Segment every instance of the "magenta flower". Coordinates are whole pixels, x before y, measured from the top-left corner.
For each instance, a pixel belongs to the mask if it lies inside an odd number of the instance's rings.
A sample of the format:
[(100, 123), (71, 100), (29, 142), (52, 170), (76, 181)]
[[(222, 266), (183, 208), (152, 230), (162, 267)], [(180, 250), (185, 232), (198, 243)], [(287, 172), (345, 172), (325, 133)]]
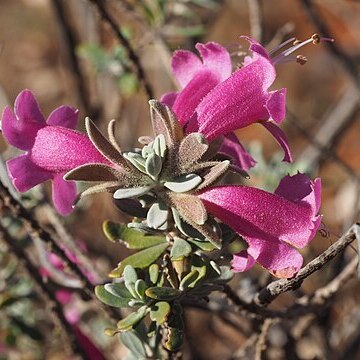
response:
[(209, 212), (231, 227), (245, 239), (248, 244), (248, 248), (233, 256), (232, 266), (234, 271), (241, 272), (249, 269), (257, 262), (276, 276), (282, 278), (289, 278), (294, 276), (299, 270), (304, 259), (295, 248), (303, 248), (312, 240), (321, 222), (321, 216), (317, 215), (320, 207), (321, 183), (319, 178), (312, 182), (306, 175), (298, 174), (283, 178), (274, 194), (259, 189), (243, 186), (218, 186), (204, 190), (199, 195), (207, 210)]
[(76, 186), (74, 181), (65, 181), (62, 176), (70, 170), (84, 164), (95, 163), (109, 164), (108, 160), (100, 154), (87, 136), (75, 130), (77, 123), (78, 110), (66, 106), (62, 106), (54, 110), (46, 121), (40, 110), (34, 95), (28, 90), (24, 90), (17, 97), (15, 101), (14, 112), (8, 107), (5, 108), (2, 117), (2, 132), (8, 142), (19, 149), (24, 150), (25, 154), (20, 155), (8, 161), (7, 164), (9, 175), (16, 189), (20, 192), (24, 192), (47, 180), (52, 180), (53, 203), (60, 214), (65, 215), (71, 212), (73, 203), (76, 196)]
[(276, 124), (280, 124), (285, 116), (285, 103), (286, 89), (272, 91), (268, 90), (274, 81), (276, 76), (274, 65), (267, 52), (262, 46), (251, 39), (247, 38), (250, 43), (250, 49), (253, 53), (253, 57), (246, 57), (244, 66), (231, 74), (231, 60), (228, 51), (220, 45), (215, 43), (197, 44), (196, 47), (202, 57), (203, 61), (191, 52), (182, 50), (175, 52), (172, 59), (172, 68), (175, 76), (182, 88), (181, 92), (165, 94), (161, 100), (166, 104), (171, 106), (181, 124), (186, 127), (187, 132), (201, 132), (207, 140), (211, 141), (221, 136), (230, 136), (231, 141), (226, 140), (226, 145), (219, 151), (224, 152), (233, 157), (235, 165), (240, 166), (246, 170), (256, 163), (236, 139), (233, 131), (247, 126), (256, 122), (263, 124), (274, 136), (284, 149), (285, 153), (284, 161), (292, 161), (285, 135)]

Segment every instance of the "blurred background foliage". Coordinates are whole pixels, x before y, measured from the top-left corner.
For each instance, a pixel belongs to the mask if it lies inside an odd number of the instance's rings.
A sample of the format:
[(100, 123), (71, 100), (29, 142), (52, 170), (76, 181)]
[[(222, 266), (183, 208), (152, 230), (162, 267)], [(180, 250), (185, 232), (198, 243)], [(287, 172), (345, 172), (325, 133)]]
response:
[[(278, 66), (278, 77), (274, 88), (286, 87), (288, 91), (288, 116), (283, 127), (288, 135), (295, 159), (292, 165), (278, 165), (281, 158), (275, 143), (260, 126), (254, 125), (237, 133), (258, 161), (248, 183), (272, 190), (284, 174), (300, 170), (322, 178), (324, 222), (331, 237), (318, 236), (303, 253), (308, 261), (325, 249), (355, 221), (359, 220), (360, 132), (360, 81), (358, 75), (360, 52), (360, 2), (348, 0), (307, 1), (299, 0), (143, 0), (117, 0), (97, 1), (75, 0), (0, 0), (0, 111), (7, 104), (11, 104), (22, 89), (29, 88), (35, 93), (45, 114), (61, 104), (68, 104), (80, 109), (79, 128), (83, 128), (83, 117), (90, 116), (103, 131), (112, 117), (118, 120), (117, 137), (124, 150), (136, 145), (138, 136), (151, 134), (146, 93), (141, 79), (137, 77), (127, 51), (93, 4), (100, 2), (115, 21), (123, 37), (129, 41), (141, 63), (155, 98), (177, 88), (169, 68), (172, 51), (179, 48), (193, 49), (196, 42), (217, 41), (227, 47), (232, 55), (234, 66), (240, 64), (248, 45), (239, 39), (239, 35), (253, 35), (271, 48), (290, 36), (303, 39), (318, 31), (317, 26), (325, 25), (326, 35), (335, 37), (337, 53), (332, 52), (324, 45), (305, 48), (302, 52), (309, 60), (305, 67), (294, 63)], [(65, 359), (64, 346), (46, 304), (22, 266), (0, 241), (0, 359)], [(336, 296), (333, 304), (315, 317), (303, 317), (297, 321), (273, 325), (270, 332), (267, 359), (358, 359), (360, 355), (360, 293), (356, 290), (360, 280), (352, 279)], [(21, 199), (42, 224), (54, 231), (62, 241), (65, 235), (86, 244), (91, 264), (99, 274), (99, 281), (105, 281), (107, 272), (130, 252), (124, 246), (106, 241), (101, 231), (102, 222), (106, 219), (118, 221), (124, 216), (112, 205), (111, 195), (102, 194), (83, 200), (76, 211), (64, 221), (57, 219), (47, 203), (49, 188), (32, 190)], [(251, 321), (238, 314), (220, 316), (189, 308), (185, 314), (187, 334), (184, 356), (189, 359), (210, 359), (250, 358), (247, 353), (241, 357), (251, 337)], [(76, 294), (73, 305), (80, 313), (77, 325), (103, 350), (106, 359), (122, 359), (127, 351), (117, 338), (108, 338), (102, 333), (107, 322), (94, 304)], [(297, 293), (284, 295), (274, 303), (274, 308), (281, 308), (300, 296), (321, 286), (342, 269), (354, 254), (354, 249), (349, 249), (322, 271), (312, 276)], [(271, 280), (259, 267), (247, 272), (236, 277), (232, 282), (239, 294), (250, 299), (255, 292)], [(18, 245), (27, 251), (36, 264), (40, 261), (39, 253), (20, 222), (3, 214), (1, 224), (9, 227)], [(1, 140), (2, 160), (8, 159), (15, 152)], [(50, 277), (48, 281), (52, 289), (60, 290), (64, 286)], [(309, 15), (309, 8), (317, 11), (314, 22)], [(220, 297), (215, 299), (220, 306), (225, 306), (225, 300)], [(2, 162), (0, 172), (3, 182), (6, 176)]]

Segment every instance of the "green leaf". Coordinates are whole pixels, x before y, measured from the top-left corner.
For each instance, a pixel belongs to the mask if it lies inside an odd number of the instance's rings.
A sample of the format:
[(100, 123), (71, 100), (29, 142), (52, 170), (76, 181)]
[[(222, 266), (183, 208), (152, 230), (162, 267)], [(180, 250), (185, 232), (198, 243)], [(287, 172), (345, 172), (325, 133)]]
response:
[(146, 268), (158, 259), (168, 246), (168, 242), (163, 244), (161, 244), (142, 250), (135, 254), (129, 256), (119, 263), (118, 267), (110, 272), (109, 276), (113, 278), (121, 277), (124, 269), (126, 265), (131, 265), (135, 268), (139, 268), (142, 269)]
[(168, 181), (164, 183), (164, 186), (170, 190), (179, 193), (187, 192), (195, 188), (202, 182), (202, 178), (198, 175), (194, 174), (186, 174), (172, 180), (173, 181)]
[(146, 350), (142, 339), (137, 335), (135, 331), (128, 331), (120, 333), (120, 339), (124, 346), (129, 349), (136, 359), (142, 360), (147, 358)]
[(150, 208), (147, 215), (147, 222), (148, 226), (153, 228), (158, 229), (167, 221), (169, 212), (167, 206), (161, 203), (154, 203)]
[(138, 296), (142, 299), (145, 297), (145, 291), (147, 287), (145, 281), (141, 279), (138, 279), (135, 283), (135, 290)]
[(152, 264), (149, 268), (149, 272), (150, 280), (152, 284), (156, 284), (159, 276), (159, 268), (158, 264)]
[(137, 310), (137, 311), (130, 314), (126, 317), (118, 322), (117, 325), (117, 330), (124, 331), (129, 330), (146, 316), (147, 310), (147, 306), (142, 306), (142, 307)]
[(180, 283), (179, 289), (183, 291), (185, 289), (192, 286), (195, 281), (199, 277), (199, 273), (197, 270), (193, 270), (185, 276)]
[(99, 285), (95, 287), (95, 294), (99, 300), (107, 305), (114, 307), (128, 307), (129, 298), (115, 296), (111, 293), (107, 291), (103, 285)]
[(199, 248), (204, 251), (212, 251), (216, 249), (217, 249), (212, 243), (205, 241), (201, 241), (194, 239), (188, 238), (187, 241), (195, 245)]
[(150, 316), (151, 320), (154, 321), (159, 325), (161, 325), (166, 322), (169, 314), (171, 310), (170, 304), (164, 301), (161, 301), (156, 303), (151, 307)]
[(136, 271), (133, 266), (129, 265), (126, 265), (124, 269), (123, 276), (126, 284), (127, 283), (135, 283), (138, 279), (138, 277)]
[(115, 191), (113, 195), (114, 199), (124, 199), (142, 196), (143, 195), (149, 192), (153, 187), (153, 185), (148, 185), (150, 186), (131, 187), (127, 188), (121, 188)]
[(132, 152), (126, 152), (128, 153), (123, 153), (123, 157), (133, 164), (138, 170), (146, 174), (145, 165), (146, 160), (140, 154)]
[(104, 290), (115, 296), (120, 298), (124, 298), (130, 300), (132, 299), (132, 295), (131, 294), (126, 287), (124, 282), (120, 282), (122, 283), (112, 283), (104, 284)]
[(148, 288), (145, 292), (146, 296), (156, 300), (161, 300), (168, 301), (173, 300), (177, 298), (181, 295), (181, 291), (177, 289), (172, 288), (168, 287), (150, 287), (152, 288)]
[(124, 242), (128, 248), (133, 249), (142, 249), (151, 247), (160, 244), (166, 243), (166, 238), (162, 236), (153, 236), (147, 235), (141, 232), (134, 229), (129, 228), (124, 224), (115, 223), (110, 221), (105, 221), (103, 224), (103, 230), (105, 234), (108, 239), (114, 242), (119, 240)]
[(145, 167), (146, 172), (152, 179), (156, 180), (162, 169), (162, 161), (160, 156), (154, 153), (150, 153), (152, 154), (149, 154), (146, 160)]
[(179, 260), (183, 258), (183, 257), (187, 257), (192, 251), (191, 245), (188, 242), (181, 238), (177, 237), (176, 236), (172, 247), (171, 250), (170, 256), (172, 260)]
[(165, 156), (166, 148), (166, 144), (165, 137), (163, 134), (159, 134), (154, 140), (152, 147), (156, 154), (161, 157), (163, 158)]

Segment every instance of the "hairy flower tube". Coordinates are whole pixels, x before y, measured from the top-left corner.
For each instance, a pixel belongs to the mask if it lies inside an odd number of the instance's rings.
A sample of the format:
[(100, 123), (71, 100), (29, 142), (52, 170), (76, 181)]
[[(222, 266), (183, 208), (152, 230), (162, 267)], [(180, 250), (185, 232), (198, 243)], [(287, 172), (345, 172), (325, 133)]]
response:
[(302, 257), (295, 248), (303, 248), (312, 240), (321, 222), (321, 218), (318, 214), (320, 205), (321, 187), (320, 178), (312, 181), (305, 175), (299, 174), (292, 176), (287, 176), (282, 179), (274, 194), (269, 193), (259, 189), (242, 186), (217, 186), (206, 189), (199, 194), (207, 210), (222, 221), (230, 226), (245, 239), (249, 247), (235, 255), (232, 264), (233, 270), (239, 272), (248, 270), (254, 265), (255, 261), (271, 272), (274, 276), (285, 278), (293, 277), (299, 270), (303, 261)]
[[(286, 89), (269, 91), (276, 77), (275, 64), (294, 60), (300, 62), (299, 58), (305, 61), (304, 57), (294, 58), (290, 56), (294, 51), (310, 42), (317, 43), (324, 39), (314, 34), (310, 39), (303, 42), (296, 41), (295, 45), (272, 58), (270, 53), (261, 45), (249, 37), (244, 37), (250, 44), (252, 55), (245, 57), (243, 66), (232, 73), (232, 68), (230, 55), (224, 47), (216, 43), (197, 44), (196, 48), (201, 55), (202, 61), (194, 53), (184, 50), (175, 51), (172, 60), (172, 68), (174, 75), (183, 90), (177, 93), (166, 93), (161, 100), (164, 104), (171, 106), (182, 126), (186, 127), (186, 132), (200, 132), (210, 142), (225, 135), (223, 146), (220, 150), (233, 158), (236, 165), (246, 170), (256, 163), (239, 142), (233, 131), (250, 125), (254, 123), (260, 123), (269, 131), (284, 150), (284, 161), (291, 161), (291, 156), (286, 136), (278, 126), (285, 117), (286, 110), (285, 105)], [(291, 39), (278, 47), (285, 46), (296, 39)]]
[(65, 215), (71, 212), (73, 203), (76, 196), (76, 183), (63, 180), (64, 174), (74, 168), (87, 163), (110, 163), (97, 150), (86, 135), (76, 131), (78, 111), (68, 106), (62, 106), (56, 109), (51, 113), (46, 121), (33, 94), (28, 90), (24, 90), (17, 97), (15, 101), (14, 112), (7, 106), (4, 110), (1, 122), (3, 135), (9, 143), (20, 150), (24, 150), (25, 154), (20, 155), (8, 161), (7, 166), (10, 177), (17, 191), (24, 192), (47, 180), (52, 180), (53, 201), (56, 208), (60, 214)]

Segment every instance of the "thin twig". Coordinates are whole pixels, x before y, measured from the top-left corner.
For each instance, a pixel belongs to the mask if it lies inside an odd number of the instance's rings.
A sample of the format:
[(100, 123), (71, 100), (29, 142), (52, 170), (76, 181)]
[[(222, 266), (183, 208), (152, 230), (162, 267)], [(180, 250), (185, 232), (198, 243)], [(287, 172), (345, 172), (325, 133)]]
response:
[(85, 360), (87, 358), (80, 344), (78, 344), (77, 339), (72, 327), (65, 318), (61, 305), (57, 300), (53, 293), (48, 289), (41, 276), (38, 269), (33, 265), (28, 255), (21, 247), (16, 244), (18, 242), (13, 238), (12, 238), (5, 228), (0, 223), (0, 236), (2, 241), (5, 242), (10, 251), (25, 268), (29, 276), (34, 282), (41, 296), (49, 307), (55, 323), (61, 330), (62, 337), (70, 346), (73, 353)]
[(249, 303), (241, 299), (230, 286), (225, 285), (223, 290), (227, 297), (243, 312), (250, 318), (292, 318), (319, 311), (326, 303), (355, 273), (357, 268), (358, 258), (354, 258), (344, 269), (341, 273), (325, 286), (319, 289), (311, 296), (305, 296), (299, 299), (298, 303), (285, 310), (281, 311), (271, 310), (264, 307), (269, 304), (278, 296), (282, 293), (288, 291), (295, 290), (302, 284), (303, 280), (316, 271), (320, 269), (328, 262), (344, 250), (351, 242), (360, 237), (359, 233), (360, 225), (355, 223), (349, 231), (320, 255), (300, 270), (295, 278), (278, 280), (271, 283), (256, 295), (253, 302)]
[(265, 353), (266, 349), (266, 341), (268, 333), (270, 328), (277, 320), (275, 319), (265, 319), (261, 327), (259, 336), (256, 343), (255, 348), (255, 360), (263, 360), (264, 358)]
[(51, 250), (62, 259), (62, 260), (68, 267), (79, 279), (82, 283), (82, 287), (76, 290), (85, 298), (91, 298), (96, 300), (101, 306), (110, 318), (117, 319), (121, 318), (120, 313), (114, 308), (107, 306), (103, 306), (103, 304), (98, 301), (94, 293), (94, 287), (87, 277), (78, 266), (69, 257), (66, 251), (58, 245), (56, 241), (49, 232), (42, 228), (36, 219), (15, 199), (11, 195), (6, 187), (5, 187), (0, 180), (0, 205), (10, 210), (10, 211), (14, 217), (22, 221), (29, 232), (30, 236), (35, 236), (39, 238), (49, 245)]
[(67, 49), (69, 60), (70, 65), (74, 74), (79, 96), (88, 115), (92, 118), (96, 118), (96, 111), (93, 109), (89, 100), (90, 96), (89, 92), (86, 85), (86, 81), (82, 72), (79, 60), (76, 54), (77, 41), (73, 30), (70, 22), (65, 10), (64, 6), (64, 2), (60, 0), (52, 0), (53, 5), (59, 24), (61, 28)]
[(248, 0), (249, 14), (250, 27), (251, 31), (251, 36), (257, 40), (261, 43), (263, 42), (264, 32), (264, 18), (263, 11), (262, 0)]
[(97, 9), (100, 14), (101, 18), (107, 23), (108, 23), (118, 40), (125, 49), (129, 58), (133, 65), (135, 73), (139, 81), (143, 86), (146, 93), (149, 99), (154, 99), (154, 93), (148, 81), (143, 68), (141, 64), (138, 56), (127, 39), (122, 33), (120, 28), (116, 22), (107, 10), (104, 1), (98, 0), (89, 0)]
[(344, 235), (321, 254), (309, 263), (298, 272), (297, 276), (291, 279), (281, 279), (271, 283), (260, 291), (255, 297), (255, 303), (261, 306), (265, 306), (271, 303), (276, 297), (285, 292), (297, 289), (306, 278), (323, 267), (327, 263), (340, 253), (357, 238), (360, 226), (360, 224), (356, 223), (350, 228), (348, 232)]

